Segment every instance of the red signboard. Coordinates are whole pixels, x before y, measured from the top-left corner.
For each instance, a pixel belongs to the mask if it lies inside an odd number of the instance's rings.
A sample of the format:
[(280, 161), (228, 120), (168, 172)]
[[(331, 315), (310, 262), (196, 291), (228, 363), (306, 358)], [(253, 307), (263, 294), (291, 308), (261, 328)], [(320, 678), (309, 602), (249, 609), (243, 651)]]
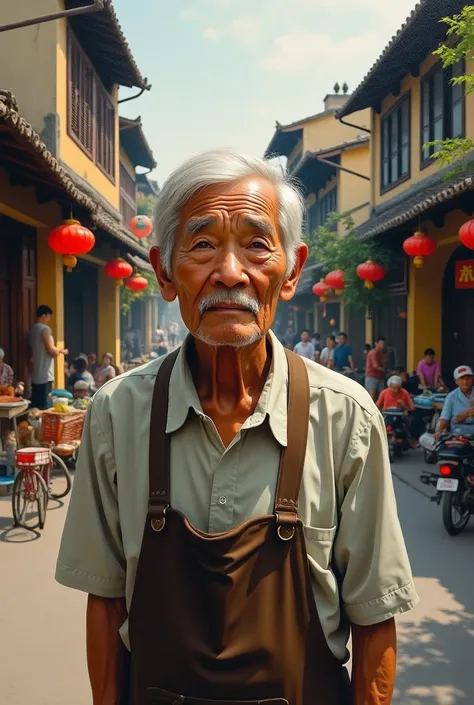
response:
[(455, 262), (455, 289), (474, 289), (474, 260), (465, 260)]

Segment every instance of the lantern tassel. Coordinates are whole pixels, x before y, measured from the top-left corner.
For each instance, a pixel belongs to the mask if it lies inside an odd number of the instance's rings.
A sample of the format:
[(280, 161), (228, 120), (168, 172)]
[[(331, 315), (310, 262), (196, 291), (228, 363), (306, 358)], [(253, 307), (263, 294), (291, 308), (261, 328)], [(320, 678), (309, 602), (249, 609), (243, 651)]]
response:
[(364, 288), (369, 289), (367, 290), (371, 290), (374, 288), (374, 284), (372, 281), (366, 280), (364, 284)]

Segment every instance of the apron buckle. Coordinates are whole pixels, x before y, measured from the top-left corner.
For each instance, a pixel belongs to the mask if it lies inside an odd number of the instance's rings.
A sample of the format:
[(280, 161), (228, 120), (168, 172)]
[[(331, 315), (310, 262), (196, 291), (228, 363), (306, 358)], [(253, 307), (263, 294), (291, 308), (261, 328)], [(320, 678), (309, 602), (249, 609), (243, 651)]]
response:
[(296, 528), (294, 523), (292, 523), (292, 520), (296, 519), (296, 514), (289, 522), (287, 516), (285, 520), (281, 521), (279, 513), (275, 513), (277, 525), (277, 533), (279, 538), (283, 541), (288, 541), (292, 540), (295, 534)]
[(164, 508), (159, 507), (160, 511), (158, 516), (155, 516), (150, 519), (150, 523), (152, 530), (158, 533), (162, 531), (166, 524), (166, 513), (169, 505), (162, 507)]

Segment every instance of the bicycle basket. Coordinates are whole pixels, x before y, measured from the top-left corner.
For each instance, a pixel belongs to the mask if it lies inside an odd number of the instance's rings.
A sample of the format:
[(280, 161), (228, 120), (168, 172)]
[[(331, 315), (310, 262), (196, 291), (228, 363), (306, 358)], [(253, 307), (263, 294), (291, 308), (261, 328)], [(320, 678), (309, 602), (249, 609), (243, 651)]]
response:
[(42, 415), (42, 441), (58, 444), (80, 441), (85, 418), (85, 411), (78, 410), (68, 413), (60, 413), (53, 411), (44, 411)]

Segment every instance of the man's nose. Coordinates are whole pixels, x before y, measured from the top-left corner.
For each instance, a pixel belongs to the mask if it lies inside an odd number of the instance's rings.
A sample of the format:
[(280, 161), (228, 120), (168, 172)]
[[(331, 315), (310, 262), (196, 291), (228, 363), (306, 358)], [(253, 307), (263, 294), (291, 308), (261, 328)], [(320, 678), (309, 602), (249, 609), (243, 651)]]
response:
[(249, 285), (249, 278), (242, 264), (239, 259), (233, 251), (228, 251), (220, 260), (215, 269), (211, 277), (211, 283), (216, 286), (223, 286), (230, 288), (237, 286), (243, 287)]

